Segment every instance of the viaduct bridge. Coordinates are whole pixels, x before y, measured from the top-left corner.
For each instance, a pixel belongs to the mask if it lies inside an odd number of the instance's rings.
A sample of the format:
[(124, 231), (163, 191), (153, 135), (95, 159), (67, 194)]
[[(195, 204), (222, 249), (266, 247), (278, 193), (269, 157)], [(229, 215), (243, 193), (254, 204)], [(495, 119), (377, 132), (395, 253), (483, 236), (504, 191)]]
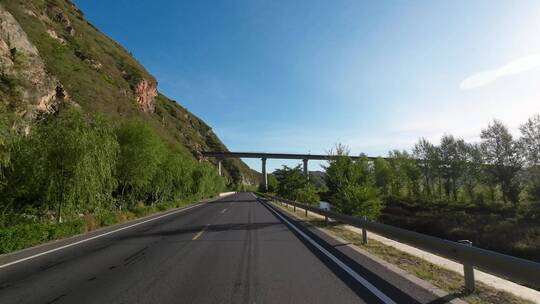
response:
[[(261, 172), (263, 176), (264, 186), (267, 191), (268, 189), (268, 182), (266, 166), (266, 159), (286, 159), (303, 160), (303, 171), (305, 176), (309, 177), (308, 166), (308, 160), (328, 160), (338, 157), (335, 155), (309, 154), (299, 154), (277, 153), (269, 153), (247, 152), (213, 152), (207, 151), (202, 153), (202, 156), (216, 158), (218, 161), (218, 171), (221, 176), (221, 172), (222, 160), (228, 158), (252, 158), (261, 159), (262, 167)], [(356, 159), (361, 158), (358, 156), (351, 156), (352, 159)], [(367, 157), (371, 160), (376, 159), (373, 157)]]

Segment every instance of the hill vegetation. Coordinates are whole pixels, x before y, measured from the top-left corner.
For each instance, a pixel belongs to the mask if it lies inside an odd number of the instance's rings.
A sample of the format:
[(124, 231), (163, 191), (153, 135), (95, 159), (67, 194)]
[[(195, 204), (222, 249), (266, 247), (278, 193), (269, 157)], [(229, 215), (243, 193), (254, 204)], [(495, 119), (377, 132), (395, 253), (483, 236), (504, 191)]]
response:
[[(5, 126), (23, 133), (29, 133), (33, 123), (46, 115), (55, 113), (61, 108), (59, 104), (73, 104), (88, 113), (99, 113), (105, 118), (113, 121), (136, 120), (145, 122), (165, 141), (196, 159), (202, 159), (201, 150), (226, 151), (225, 147), (209, 126), (177, 103), (158, 92), (156, 79), (124, 48), (102, 33), (85, 19), (83, 13), (70, 0), (30, 0), (26, 1), (0, 1), (0, 17), (2, 21), (0, 35), (0, 75), (0, 96)], [(259, 176), (240, 160), (228, 159), (223, 162), (224, 175), (230, 184), (257, 184)]]
[(225, 181), (210, 163), (196, 161), (184, 152), (165, 142), (147, 124), (137, 121), (128, 121), (114, 125), (98, 116), (84, 114), (78, 109), (64, 109), (55, 117), (50, 116), (36, 123), (30, 135), (13, 138), (7, 145), (9, 160), (3, 167), (0, 189), (0, 252), (7, 252), (59, 237), (79, 233), (126, 219), (174, 207), (216, 195), (225, 189)]
[(223, 177), (218, 176), (216, 167), (200, 153), (205, 150), (228, 151), (207, 124), (174, 101), (159, 93), (156, 79), (126, 50), (85, 20), (83, 12), (68, 0), (45, 0), (11, 1), (0, 0), (0, 254), (46, 241), (82, 232), (212, 196), (225, 189), (246, 187), (257, 183), (259, 175), (239, 160), (223, 160)]

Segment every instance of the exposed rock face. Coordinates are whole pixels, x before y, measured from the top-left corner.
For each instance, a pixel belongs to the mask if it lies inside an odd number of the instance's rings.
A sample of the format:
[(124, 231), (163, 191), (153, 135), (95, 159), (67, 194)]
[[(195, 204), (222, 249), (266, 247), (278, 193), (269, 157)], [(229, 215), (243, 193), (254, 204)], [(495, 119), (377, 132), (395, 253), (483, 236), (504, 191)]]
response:
[(53, 21), (57, 22), (63, 25), (65, 29), (69, 35), (74, 36), (75, 34), (75, 29), (74, 29), (70, 20), (66, 14), (58, 7), (50, 7), (47, 12)]
[(46, 31), (47, 32), (51, 38), (52, 38), (56, 40), (62, 44), (64, 45), (66, 44), (66, 40), (58, 35), (54, 30), (50, 29)]
[(137, 103), (140, 109), (144, 112), (149, 113), (153, 113), (155, 109), (154, 101), (156, 96), (158, 95), (157, 90), (157, 83), (143, 79), (137, 85), (135, 89)]
[[(16, 110), (20, 117), (27, 121), (35, 119), (39, 115), (43, 113), (51, 113), (57, 110), (59, 104), (67, 98), (67, 94), (57, 79), (48, 73), (36, 47), (31, 43), (26, 34), (13, 16), (0, 5), (0, 74), (2, 78), (10, 81), (12, 88), (11, 96), (1, 95), (7, 99), (0, 101), (11, 104)], [(23, 130), (27, 127), (21, 127)]]
[[(4, 120), (21, 133), (29, 132), (33, 121), (39, 120), (43, 113), (62, 111), (64, 102), (78, 107), (68, 95), (59, 79), (80, 105), (81, 110), (91, 113), (96, 112), (113, 119), (138, 119), (142, 117), (156, 123), (150, 124), (164, 140), (172, 144), (185, 147), (194, 158), (202, 158), (201, 150), (226, 151), (226, 147), (204, 122), (174, 101), (157, 93), (157, 81), (127, 50), (86, 21), (84, 15), (71, 0), (0, 0), (0, 113)], [(258, 183), (259, 175), (239, 160), (228, 160), (223, 163), (223, 174), (236, 183)], [(160, 115), (147, 115), (153, 112)]]

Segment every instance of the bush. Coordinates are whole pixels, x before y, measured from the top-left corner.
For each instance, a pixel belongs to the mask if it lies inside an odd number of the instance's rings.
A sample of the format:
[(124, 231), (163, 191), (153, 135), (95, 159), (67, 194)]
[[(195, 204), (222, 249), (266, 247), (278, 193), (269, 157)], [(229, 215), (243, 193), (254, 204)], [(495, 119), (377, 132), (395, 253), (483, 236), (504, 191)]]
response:
[(376, 219), (380, 214), (383, 206), (379, 191), (376, 187), (365, 185), (347, 185), (338, 191), (333, 197), (332, 203), (334, 203), (336, 207), (341, 213), (358, 216), (366, 216), (371, 219)]
[(164, 211), (170, 208), (172, 208), (172, 206), (171, 205), (162, 203), (163, 204), (158, 204), (157, 206), (157, 210), (162, 211)]
[(58, 239), (86, 232), (86, 225), (84, 219), (78, 219), (71, 221), (67, 222), (58, 224), (52, 224), (48, 225), (48, 229), (49, 233), (48, 239), (46, 241)]
[(524, 219), (531, 220), (540, 220), (540, 202), (533, 202), (529, 203), (525, 203), (521, 204), (518, 208), (518, 213), (519, 217)]
[(81, 219), (73, 221), (57, 224), (52, 224), (34, 223), (22, 224), (4, 228), (0, 228), (0, 253), (6, 253), (36, 245), (44, 242), (82, 233), (86, 231), (86, 226), (84, 220)]
[[(390, 186), (390, 180), (385, 172), (384, 176), (385, 180), (381, 177), (382, 173), (380, 171), (378, 178), (374, 173), (374, 167), (370, 166), (367, 157), (362, 157), (357, 160), (353, 160), (349, 156), (342, 155), (330, 161), (327, 170), (327, 182), (329, 190), (330, 201), (339, 212), (350, 215), (365, 216), (375, 220), (380, 214), (383, 205), (380, 192), (376, 185), (376, 180), (388, 187)], [(376, 168), (379, 172), (382, 165), (394, 164), (379, 161)]]
[(293, 192), (292, 199), (299, 202), (311, 204), (318, 204), (320, 200), (320, 198), (315, 187), (311, 184), (307, 183), (304, 187), (297, 189)]
[(119, 219), (118, 220), (118, 215), (116, 212), (108, 211), (104, 211), (98, 215), (98, 218), (99, 226), (105, 226), (112, 225), (118, 223)]

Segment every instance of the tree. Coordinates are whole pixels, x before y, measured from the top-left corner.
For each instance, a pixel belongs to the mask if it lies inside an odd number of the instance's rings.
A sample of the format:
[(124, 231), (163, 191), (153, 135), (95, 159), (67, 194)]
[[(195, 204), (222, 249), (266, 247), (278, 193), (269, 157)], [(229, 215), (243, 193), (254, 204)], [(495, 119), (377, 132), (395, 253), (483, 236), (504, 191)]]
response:
[(536, 201), (540, 201), (540, 115), (536, 115), (526, 120), (528, 121), (519, 127), (522, 135), (520, 139), (520, 147), (525, 159), (527, 167), (527, 192), (531, 200)]
[[(268, 190), (267, 192), (274, 193), (278, 190), (278, 182), (276, 178), (273, 174), (268, 174), (267, 176)], [(265, 192), (267, 191), (266, 190), (263, 183), (260, 183), (259, 186), (258, 191), (261, 192)]]
[(116, 130), (117, 139), (120, 146), (120, 151), (119, 160), (117, 166), (117, 173), (120, 189), (120, 197), (122, 202), (124, 202), (126, 191), (135, 198), (138, 197), (144, 197), (148, 190), (152, 180), (159, 168), (160, 163), (165, 159), (166, 153), (165, 147), (161, 140), (148, 125), (137, 121), (129, 121), (121, 124)]
[(224, 179), (220, 177), (214, 167), (207, 163), (201, 163), (196, 166), (192, 172), (192, 177), (193, 181), (192, 186), (192, 194), (198, 199), (213, 195), (220, 192), (225, 186)]
[[(389, 156), (388, 160), (394, 177), (391, 184), (392, 194), (396, 196), (408, 195), (411, 197), (418, 197), (420, 193), (420, 187), (419, 183), (421, 178), (421, 172), (416, 160), (413, 158), (405, 151), (394, 150), (389, 152)], [(403, 193), (404, 190), (407, 193)]]
[(332, 202), (340, 212), (348, 215), (365, 216), (371, 219), (376, 219), (380, 214), (383, 206), (378, 189), (370, 185), (349, 184), (337, 192), (333, 197)]
[(113, 130), (106, 121), (99, 118), (85, 116), (77, 110), (65, 110), (57, 117), (51, 117), (37, 124), (31, 134), (16, 141), (12, 147), (12, 164), (8, 177), (11, 196), (16, 203), (23, 204), (41, 202), (47, 208), (56, 209), (56, 219), (60, 222), (64, 214), (70, 214), (107, 207), (112, 200), (111, 194), (116, 185), (114, 176), (118, 152), (118, 147)]
[(528, 165), (531, 166), (536, 166), (540, 165), (540, 115), (535, 115), (527, 120), (527, 122), (520, 126), (520, 129), (522, 136), (520, 139), (520, 146), (522, 150)]
[(464, 164), (464, 172), (462, 176), (463, 183), (465, 190), (471, 201), (476, 201), (475, 190), (477, 185), (482, 182), (484, 178), (483, 173), (483, 164), (484, 162), (481, 147), (477, 144), (466, 144), (466, 161)]
[(441, 160), (441, 174), (444, 179), (445, 192), (448, 199), (452, 198), (455, 202), (457, 200), (458, 182), (464, 171), (465, 164), (467, 159), (467, 148), (463, 139), (456, 139), (451, 135), (444, 135), (441, 140), (440, 150)]
[(307, 203), (315, 203), (319, 201), (318, 195), (314, 186), (310, 184), (308, 180), (303, 173), (300, 165), (293, 168), (284, 165), (281, 169), (275, 170), (272, 175), (274, 175), (278, 183), (277, 189), (278, 195), (282, 196), (282, 197)]
[(349, 157), (344, 155), (340, 155), (328, 161), (328, 166), (326, 166), (326, 183), (328, 187), (331, 202), (337, 210), (345, 214), (354, 215), (364, 215), (373, 218), (378, 216), (382, 207), (382, 203), (372, 170), (367, 157), (363, 155), (358, 159), (354, 161)]
[(499, 183), (503, 194), (503, 199), (506, 203), (509, 200), (516, 205), (519, 203), (519, 196), (521, 188), (517, 175), (522, 166), (522, 161), (519, 154), (519, 147), (506, 127), (499, 120), (494, 120), (486, 129), (482, 130), (481, 135), (482, 142), (481, 145), (484, 158), (488, 165), (487, 172), (493, 179)]
[(353, 160), (349, 157), (344, 155), (340, 155), (328, 161), (328, 165), (324, 167), (326, 171), (325, 181), (328, 188), (328, 193), (336, 193), (346, 185), (346, 184), (351, 182), (354, 178), (353, 165)]
[(314, 185), (308, 182), (301, 188), (296, 189), (293, 193), (292, 199), (301, 202), (311, 204), (317, 204), (320, 202), (320, 198)]
[(160, 163), (159, 168), (156, 172), (151, 182), (152, 200), (153, 203), (159, 203), (167, 200), (169, 201), (189, 197), (193, 184), (191, 176), (194, 165), (189, 161), (187, 156), (182, 154), (178, 151), (171, 149), (170, 148), (164, 161)]
[(435, 146), (424, 138), (420, 138), (419, 142), (414, 146), (413, 151), (413, 156), (419, 160), (418, 166), (422, 172), (423, 177), (424, 181), (423, 191), (426, 197), (430, 198), (434, 195), (435, 181), (436, 179), (440, 178), (440, 149)]
[(374, 162), (374, 172), (375, 184), (381, 191), (383, 195), (388, 195), (390, 191), (390, 186), (392, 182), (393, 177), (391, 168), (389, 162), (382, 158), (377, 158)]

